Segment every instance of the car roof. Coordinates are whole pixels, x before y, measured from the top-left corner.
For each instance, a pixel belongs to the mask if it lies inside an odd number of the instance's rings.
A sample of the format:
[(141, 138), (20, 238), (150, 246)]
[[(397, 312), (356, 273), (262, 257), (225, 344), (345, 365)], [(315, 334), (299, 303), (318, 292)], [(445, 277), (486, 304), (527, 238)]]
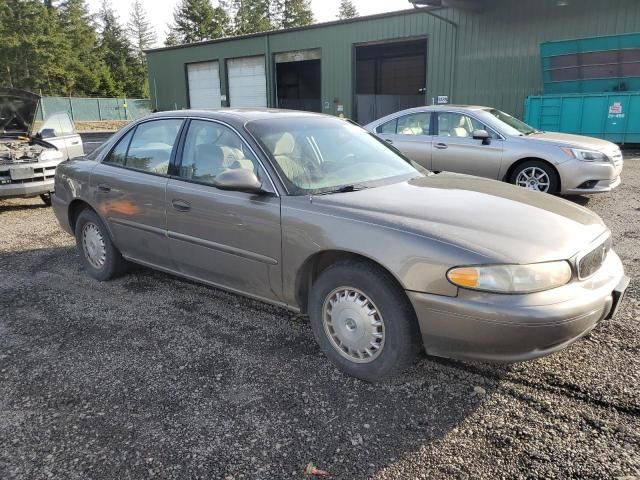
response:
[(450, 104), (442, 104), (438, 105), (430, 105), (415, 107), (396, 112), (385, 116), (367, 124), (365, 127), (372, 126), (376, 126), (387, 121), (407, 114), (423, 112), (442, 111), (478, 111), (491, 109), (491, 107), (476, 105)]
[(336, 118), (336, 117), (318, 113), (279, 109), (261, 108), (222, 108), (218, 109), (191, 109), (167, 111), (159, 112), (151, 115), (151, 117), (172, 117), (176, 116), (189, 117), (200, 117), (216, 119), (226, 119), (238, 121), (245, 123), (250, 121), (267, 119), (282, 118), (310, 118), (325, 117)]

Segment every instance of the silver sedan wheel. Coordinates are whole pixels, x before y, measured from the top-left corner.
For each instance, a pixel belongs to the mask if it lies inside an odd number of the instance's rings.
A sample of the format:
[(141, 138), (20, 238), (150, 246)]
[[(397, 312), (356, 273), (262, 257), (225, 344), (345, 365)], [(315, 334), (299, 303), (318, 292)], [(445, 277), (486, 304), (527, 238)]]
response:
[(106, 261), (106, 246), (104, 238), (98, 226), (90, 221), (84, 224), (82, 231), (82, 246), (85, 257), (94, 268), (98, 269), (102, 269)]
[(327, 296), (323, 306), (323, 324), (325, 332), (333, 347), (345, 358), (356, 363), (369, 363), (376, 359), (383, 351), (385, 340), (385, 324), (376, 305), (360, 290), (349, 287), (338, 287)]
[(532, 166), (524, 169), (519, 173), (516, 179), (516, 185), (533, 190), (544, 192), (548, 192), (550, 187), (550, 179), (547, 173), (539, 167)]

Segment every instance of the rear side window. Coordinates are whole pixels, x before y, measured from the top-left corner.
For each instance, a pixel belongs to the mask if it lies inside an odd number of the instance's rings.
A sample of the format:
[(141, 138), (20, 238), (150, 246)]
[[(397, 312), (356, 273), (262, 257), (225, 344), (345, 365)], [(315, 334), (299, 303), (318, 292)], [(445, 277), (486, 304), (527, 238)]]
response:
[(136, 170), (163, 175), (167, 175), (172, 150), (183, 120), (179, 119), (168, 119), (146, 122), (138, 126), (134, 131), (130, 132), (123, 137), (105, 160), (105, 163), (117, 165)]

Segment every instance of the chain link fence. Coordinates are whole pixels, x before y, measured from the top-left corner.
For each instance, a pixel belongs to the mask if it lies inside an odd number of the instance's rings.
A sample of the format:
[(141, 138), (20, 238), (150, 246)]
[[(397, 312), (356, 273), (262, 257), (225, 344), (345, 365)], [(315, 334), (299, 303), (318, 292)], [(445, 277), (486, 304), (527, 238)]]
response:
[(120, 121), (133, 120), (141, 117), (151, 112), (151, 101), (147, 99), (101, 98), (57, 97), (42, 97), (37, 117), (38, 120), (42, 120), (50, 114), (60, 112), (67, 112), (75, 122), (80, 121)]

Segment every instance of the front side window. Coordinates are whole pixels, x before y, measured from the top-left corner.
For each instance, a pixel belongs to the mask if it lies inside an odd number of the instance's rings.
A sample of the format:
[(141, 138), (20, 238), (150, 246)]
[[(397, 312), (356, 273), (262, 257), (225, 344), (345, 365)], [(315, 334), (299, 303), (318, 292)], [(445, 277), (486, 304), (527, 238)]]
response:
[(171, 153), (183, 120), (179, 119), (166, 119), (146, 122), (139, 125), (123, 137), (104, 161), (109, 164), (117, 165), (136, 170), (163, 175), (167, 175)]
[(76, 134), (74, 123), (73, 123), (67, 112), (57, 112), (48, 116), (38, 130), (38, 134), (46, 130), (53, 133), (49, 136), (58, 137)]
[(430, 125), (431, 113), (416, 113), (414, 114), (407, 115), (398, 119), (397, 124), (397, 133), (401, 135), (430, 135)]
[(400, 181), (422, 175), (426, 172), (386, 145), (387, 144), (361, 128), (339, 119), (318, 117), (290, 117), (249, 122), (246, 127), (267, 153), (285, 181), (290, 192), (297, 195), (335, 191), (343, 187), (364, 188), (394, 181)]
[(472, 138), (474, 130), (487, 130), (491, 138), (495, 138), (495, 135), (483, 124), (474, 118), (464, 114), (453, 112), (443, 112), (438, 114), (438, 124), (437, 135), (445, 137), (466, 138)]
[(224, 125), (209, 121), (199, 120), (193, 120), (190, 124), (185, 141), (181, 163), (179, 171), (179, 176), (185, 179), (212, 184), (216, 176), (225, 171), (233, 169), (248, 169), (260, 177), (257, 160), (238, 135), (232, 130)]

